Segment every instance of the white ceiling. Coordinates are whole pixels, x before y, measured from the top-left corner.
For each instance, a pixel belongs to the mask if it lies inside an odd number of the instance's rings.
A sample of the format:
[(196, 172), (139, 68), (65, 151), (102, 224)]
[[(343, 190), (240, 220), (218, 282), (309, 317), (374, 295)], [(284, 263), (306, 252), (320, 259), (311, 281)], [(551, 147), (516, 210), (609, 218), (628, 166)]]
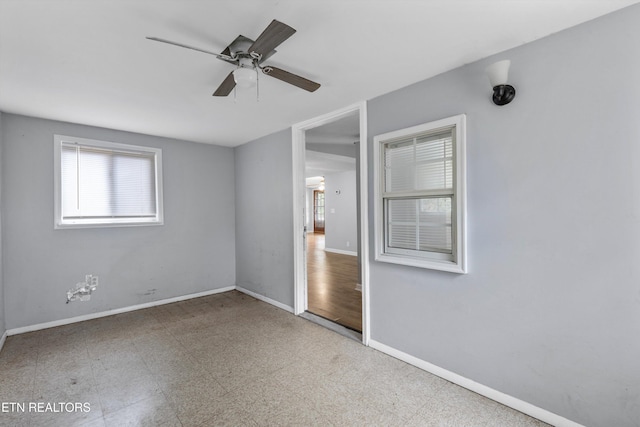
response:
[(356, 169), (356, 159), (344, 156), (318, 152), (307, 150), (305, 153), (305, 175), (307, 178), (311, 177), (329, 175), (327, 174), (351, 171)]
[(343, 144), (350, 145), (359, 139), (360, 134), (359, 123), (359, 112), (356, 112), (340, 119), (315, 128), (310, 129), (305, 132), (305, 143), (324, 143)]
[[(400, 88), (462, 65), (539, 38), (634, 3), (639, 0), (212, 0), (208, 1), (160, 0), (0, 0), (0, 111), (227, 146), (235, 146), (297, 123)], [(256, 103), (254, 91), (238, 91), (238, 100), (210, 96), (233, 67), (211, 55), (147, 40), (144, 36), (155, 36), (213, 51), (222, 51), (239, 33), (254, 40), (273, 18), (294, 27), (298, 32), (277, 48), (278, 52), (266, 62), (323, 84), (314, 94), (265, 76), (260, 81), (260, 101)]]

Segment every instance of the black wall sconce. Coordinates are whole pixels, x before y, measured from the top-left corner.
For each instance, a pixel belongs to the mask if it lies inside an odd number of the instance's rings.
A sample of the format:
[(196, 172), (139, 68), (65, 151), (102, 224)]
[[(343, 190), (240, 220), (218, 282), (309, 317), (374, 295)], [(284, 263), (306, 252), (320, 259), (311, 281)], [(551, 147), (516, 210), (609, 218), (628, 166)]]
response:
[(486, 73), (488, 74), (491, 85), (493, 88), (493, 102), (497, 105), (501, 106), (509, 103), (514, 99), (516, 92), (515, 88), (512, 86), (507, 84), (508, 78), (508, 73), (510, 65), (510, 60), (502, 60), (491, 65), (486, 68)]

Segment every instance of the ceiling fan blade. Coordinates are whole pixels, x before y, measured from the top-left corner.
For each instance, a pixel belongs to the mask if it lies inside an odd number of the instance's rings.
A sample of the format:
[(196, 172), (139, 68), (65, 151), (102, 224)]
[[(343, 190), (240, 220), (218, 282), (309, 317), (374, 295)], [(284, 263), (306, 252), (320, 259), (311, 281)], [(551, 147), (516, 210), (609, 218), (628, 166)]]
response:
[(313, 93), (317, 89), (322, 85), (302, 77), (284, 70), (277, 68), (278, 67), (267, 66), (262, 69), (263, 73), (267, 75), (283, 81)]
[(175, 42), (160, 38), (154, 37), (147, 37), (145, 38), (154, 41), (156, 41), (173, 45), (197, 51), (209, 54), (217, 57), (217, 58), (229, 61), (234, 61), (235, 59), (230, 56), (224, 54), (220, 54), (213, 52), (194, 47)]
[(236, 85), (232, 71), (228, 75), (213, 94), (213, 96), (227, 96), (233, 90)]
[(296, 30), (285, 24), (276, 20), (273, 20), (254, 42), (248, 50), (248, 53), (256, 53), (260, 55), (267, 54), (295, 33)]

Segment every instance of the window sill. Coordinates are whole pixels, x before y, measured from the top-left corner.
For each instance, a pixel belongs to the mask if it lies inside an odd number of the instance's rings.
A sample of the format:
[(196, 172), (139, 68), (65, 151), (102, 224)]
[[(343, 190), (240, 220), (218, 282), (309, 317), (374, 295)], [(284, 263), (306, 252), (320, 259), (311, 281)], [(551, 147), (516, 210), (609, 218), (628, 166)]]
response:
[(377, 261), (402, 265), (423, 268), (461, 274), (467, 274), (466, 267), (465, 267), (453, 262), (449, 261), (430, 259), (419, 259), (412, 257), (408, 257), (390, 254), (378, 254), (375, 260)]
[(54, 229), (67, 229), (90, 228), (100, 228), (123, 227), (157, 226), (164, 224), (162, 220), (144, 221), (134, 221), (127, 219), (128, 220), (98, 222), (94, 221), (90, 222), (81, 220), (75, 221), (56, 222), (54, 225)]

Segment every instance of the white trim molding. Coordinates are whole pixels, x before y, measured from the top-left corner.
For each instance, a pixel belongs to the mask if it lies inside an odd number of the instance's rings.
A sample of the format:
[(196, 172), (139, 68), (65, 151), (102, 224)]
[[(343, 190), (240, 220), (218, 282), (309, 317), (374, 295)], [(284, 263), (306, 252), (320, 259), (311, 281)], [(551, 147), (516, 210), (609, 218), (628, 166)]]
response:
[(296, 125), (292, 127), (292, 174), (293, 180), (292, 184), (293, 198), (293, 245), (294, 267), (294, 314), (299, 315), (305, 312), (307, 308), (307, 290), (305, 285), (306, 275), (305, 242), (306, 242), (305, 223), (306, 214), (305, 209), (306, 186), (303, 181), (305, 176), (305, 128), (301, 125)]
[[(154, 147), (132, 145), (56, 134), (54, 138), (54, 229), (117, 227), (164, 225), (163, 208), (162, 149)], [(71, 196), (78, 201), (68, 206), (63, 202), (64, 197), (63, 174), (68, 173), (77, 181), (75, 185), (79, 188), (81, 176), (79, 163), (70, 165), (63, 161), (64, 157), (63, 153), (69, 149), (75, 151), (76, 162), (80, 162), (83, 150), (101, 150), (103, 159), (110, 158), (109, 154), (119, 153), (119, 155), (132, 156), (149, 160), (153, 166), (153, 188), (147, 188), (149, 192), (148, 196), (155, 199), (154, 209), (148, 212), (144, 209), (132, 216), (113, 216), (109, 209), (89, 216), (79, 208), (82, 204), (80, 194), (72, 191)], [(119, 176), (113, 170), (110, 177)]]
[(294, 314), (299, 315), (307, 310), (306, 267), (304, 246), (305, 238), (304, 227), (306, 186), (304, 185), (305, 167), (305, 131), (324, 125), (357, 113), (359, 117), (359, 124), (360, 142), (359, 146), (360, 168), (360, 245), (362, 293), (362, 343), (368, 345), (370, 335), (369, 326), (370, 322), (368, 286), (369, 268), (368, 219), (368, 196), (367, 123), (367, 103), (363, 101), (345, 108), (296, 124), (292, 126), (293, 200), (294, 296)]
[[(379, 261), (462, 274), (467, 274), (466, 213), (466, 114), (454, 116), (374, 136), (373, 140), (374, 176), (375, 261)], [(454, 164), (451, 188), (422, 189), (417, 187), (400, 190), (388, 189), (385, 154), (381, 152), (399, 141), (413, 140), (415, 144), (418, 137), (442, 134), (444, 132), (451, 137), (452, 145), (452, 153)], [(389, 240), (390, 221), (386, 205), (395, 199), (402, 201), (429, 198), (451, 198), (451, 253), (445, 253), (438, 250), (432, 250), (391, 247)]]
[(264, 302), (286, 311), (290, 313), (294, 312), (293, 308), (277, 301), (239, 286), (231, 286), (223, 288), (191, 294), (121, 308), (69, 318), (22, 327), (10, 329), (5, 332), (0, 339), (0, 352), (7, 336), (16, 335), (75, 323), (114, 315), (157, 306), (163, 305), (206, 296), (236, 290)]
[(481, 395), (516, 410), (532, 417), (557, 427), (585, 427), (580, 424), (524, 401), (496, 390), (467, 378), (391, 347), (372, 339), (369, 342), (369, 346), (386, 354), (395, 358), (403, 361), (437, 376)]
[(357, 252), (344, 250), (338, 249), (329, 248), (325, 248), (324, 251), (327, 252), (339, 254), (352, 256), (356, 256), (358, 255)]
[(8, 335), (7, 331), (6, 330), (0, 338), (0, 352), (1, 352), (5, 342)]
[(249, 290), (239, 286), (236, 286), (236, 290), (243, 293), (248, 295), (254, 298), (272, 305), (293, 314), (294, 312), (294, 308), (289, 306), (267, 297)]
[(110, 310), (48, 322), (7, 330), (4, 334), (10, 336), (70, 324), (123, 313), (152, 307), (186, 300), (230, 291), (236, 289), (235, 285), (228, 287), (212, 290), (191, 294), (161, 300)]

